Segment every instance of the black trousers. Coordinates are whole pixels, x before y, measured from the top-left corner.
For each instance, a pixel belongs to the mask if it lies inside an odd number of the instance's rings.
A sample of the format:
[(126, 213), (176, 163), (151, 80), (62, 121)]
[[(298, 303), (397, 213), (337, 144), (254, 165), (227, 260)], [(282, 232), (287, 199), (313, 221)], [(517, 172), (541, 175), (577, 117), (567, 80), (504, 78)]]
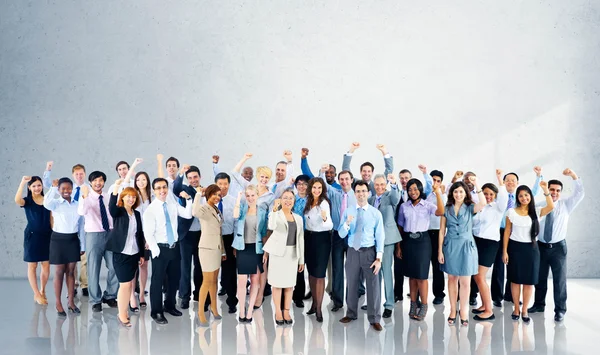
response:
[[(191, 289), (192, 267), (192, 261), (194, 266), (193, 273), (194, 292), (193, 292), (194, 300), (197, 300), (200, 288), (203, 280), (201, 267), (198, 254), (198, 246), (201, 236), (201, 231), (189, 231), (183, 239), (179, 241), (181, 258), (181, 276), (179, 282), (179, 297), (183, 300), (189, 300), (192, 295)], [(207, 300), (209, 300), (209, 296), (207, 296)]]
[(567, 309), (566, 305), (567, 295), (567, 267), (566, 263), (567, 251), (566, 239), (560, 242), (552, 244), (543, 243), (538, 241), (540, 256), (539, 283), (535, 286), (535, 301), (534, 305), (545, 307), (546, 303), (545, 299), (547, 294), (548, 278), (550, 269), (552, 270), (553, 280), (553, 290), (555, 307), (554, 312), (566, 313)]
[(226, 254), (226, 260), (221, 263), (221, 284), (227, 294), (227, 298), (226, 302), (229, 307), (234, 307), (238, 304), (237, 293), (237, 273), (236, 260), (233, 254), (232, 242), (234, 238), (233, 233), (228, 235), (223, 235), (223, 241)]
[(503, 242), (505, 228), (500, 228), (500, 234), (501, 238), (495, 261), (494, 261), (491, 280), (491, 296), (493, 301), (498, 301), (507, 300), (512, 302), (512, 294), (510, 285), (510, 281), (505, 282), (505, 265), (502, 260), (503, 250), (502, 244)]
[[(181, 273), (181, 265), (180, 246), (177, 241), (174, 248), (159, 246), (160, 250), (160, 255), (152, 260), (152, 272), (150, 288), (151, 315), (163, 312), (163, 309), (174, 309), (176, 302), (176, 293)], [(169, 283), (167, 288), (167, 292), (163, 308), (163, 301), (162, 286), (166, 275)]]
[[(404, 279), (403, 264), (403, 260), (396, 257), (396, 255), (394, 252), (394, 296), (403, 299), (403, 289)], [(403, 240), (400, 243), (403, 252)]]
[(292, 298), (295, 303), (302, 301), (303, 301), (305, 293), (306, 293), (306, 284), (304, 275), (304, 271), (302, 272), (298, 272), (297, 275), (296, 285), (295, 285)]
[(441, 272), (440, 265), (438, 260), (439, 240), (439, 230), (429, 230), (431, 240), (432, 248), (431, 262), (432, 268), (432, 289), (434, 297), (445, 298), (444, 288), (445, 290), (445, 283), (444, 274), (442, 270)]

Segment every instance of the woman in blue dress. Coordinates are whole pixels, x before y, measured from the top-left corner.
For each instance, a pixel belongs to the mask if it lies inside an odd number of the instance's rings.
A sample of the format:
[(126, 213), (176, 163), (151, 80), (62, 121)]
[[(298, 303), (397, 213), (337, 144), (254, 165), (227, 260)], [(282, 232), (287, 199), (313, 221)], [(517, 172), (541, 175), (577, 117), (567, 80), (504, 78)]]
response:
[(439, 249), (438, 256), (441, 270), (448, 274), (448, 287), (451, 308), (448, 322), (451, 326), (456, 323), (456, 307), (458, 292), (460, 288), (460, 317), (462, 325), (468, 325), (468, 306), (471, 276), (478, 274), (478, 256), (472, 231), (473, 215), (481, 210), (485, 205), (486, 199), (478, 185), (476, 177), (471, 175), (470, 179), (474, 186), (480, 203), (474, 204), (472, 200), (470, 191), (465, 183), (461, 181), (453, 183), (448, 193), (448, 201), (446, 205), (445, 212), (440, 221), (439, 244), (443, 247)]
[[(24, 261), (28, 263), (28, 279), (31, 287), (34, 293), (34, 301), (40, 305), (44, 305), (48, 304), (45, 291), (49, 276), (50, 270), (49, 255), (50, 241), (50, 237), (52, 233), (51, 224), (51, 212), (43, 207), (44, 198), (42, 181), (40, 177), (36, 176), (23, 176), (15, 197), (16, 204), (24, 208), (27, 220), (27, 224), (24, 234)], [(38, 287), (37, 276), (37, 268), (39, 262), (42, 266), (40, 277), (40, 287)], [(23, 189), (27, 184), (27, 196), (23, 198)]]

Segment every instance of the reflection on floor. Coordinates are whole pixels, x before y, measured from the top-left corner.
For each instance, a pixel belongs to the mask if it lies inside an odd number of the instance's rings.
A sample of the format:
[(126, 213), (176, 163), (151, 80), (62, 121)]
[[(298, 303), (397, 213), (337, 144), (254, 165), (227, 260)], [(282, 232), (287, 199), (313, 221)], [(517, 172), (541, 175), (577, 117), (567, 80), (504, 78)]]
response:
[(600, 280), (589, 280), (569, 280), (569, 309), (564, 322), (556, 325), (553, 319), (553, 303), (550, 295), (545, 314), (531, 314), (532, 322), (528, 325), (511, 321), (512, 304), (506, 302), (503, 308), (495, 308), (496, 321), (477, 323), (471, 319), (468, 326), (448, 326), (446, 320), (449, 312), (448, 299), (444, 305), (431, 307), (424, 322), (408, 320), (408, 301), (396, 303), (392, 318), (382, 320), (383, 332), (375, 332), (370, 328), (363, 310), (357, 321), (344, 325), (337, 321), (343, 316), (343, 310), (333, 314), (328, 304), (323, 323), (316, 322), (315, 317), (304, 315), (308, 308), (293, 308), (294, 325), (288, 326), (275, 326), (273, 309), (270, 305), (256, 312), (251, 325), (238, 325), (237, 315), (228, 315), (226, 305), (221, 305), (222, 321), (211, 321), (210, 328), (197, 328), (195, 309), (187, 310), (182, 318), (166, 315), (170, 324), (159, 327), (150, 317), (149, 308), (131, 316), (132, 329), (119, 326), (116, 309), (104, 308), (103, 313), (93, 313), (85, 298), (78, 299), (81, 315), (64, 318), (57, 317), (52, 297), (49, 306), (35, 306), (27, 280), (0, 281), (2, 313), (3, 322), (0, 322), (0, 354), (253, 354), (423, 354), (462, 353), (497, 354), (524, 351), (559, 354), (597, 354), (595, 345), (600, 335), (600, 309), (595, 305), (600, 296)]

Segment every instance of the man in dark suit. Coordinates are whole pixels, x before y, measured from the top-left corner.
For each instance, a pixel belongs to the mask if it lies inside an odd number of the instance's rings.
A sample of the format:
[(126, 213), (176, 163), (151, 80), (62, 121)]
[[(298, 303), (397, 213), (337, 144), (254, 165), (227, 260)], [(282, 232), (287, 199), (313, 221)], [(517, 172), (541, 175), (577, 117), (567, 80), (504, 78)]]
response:
[[(198, 255), (198, 246), (201, 234), (201, 227), (199, 221), (196, 217), (189, 219), (178, 217), (178, 226), (177, 230), (179, 241), (181, 260), (181, 275), (179, 285), (179, 297), (181, 300), (181, 309), (188, 309), (191, 296), (191, 271), (192, 259), (194, 264), (193, 283), (194, 281), (194, 300), (198, 302), (198, 295), (202, 282), (202, 272)], [(177, 197), (183, 191), (187, 193), (193, 200), (200, 185), (201, 174), (197, 166), (191, 166), (184, 163), (173, 184), (173, 192)], [(180, 204), (185, 208), (187, 202), (183, 199), (179, 199)], [(183, 184), (183, 178), (184, 174), (188, 182), (188, 186)], [(204, 304), (206, 309), (210, 303), (210, 299), (207, 295), (207, 302)]]
[[(373, 206), (382, 213), (385, 235), (384, 250), (381, 270), (383, 275), (384, 281), (385, 300), (383, 318), (390, 318), (395, 303), (392, 270), (392, 266), (394, 257), (395, 245), (400, 242), (401, 237), (396, 224), (396, 207), (399, 203), (400, 197), (396, 180), (393, 174), (388, 174), (387, 178), (380, 174), (375, 176), (374, 183), (375, 194), (368, 199), (368, 203)], [(386, 191), (387, 182), (389, 182), (391, 189)]]

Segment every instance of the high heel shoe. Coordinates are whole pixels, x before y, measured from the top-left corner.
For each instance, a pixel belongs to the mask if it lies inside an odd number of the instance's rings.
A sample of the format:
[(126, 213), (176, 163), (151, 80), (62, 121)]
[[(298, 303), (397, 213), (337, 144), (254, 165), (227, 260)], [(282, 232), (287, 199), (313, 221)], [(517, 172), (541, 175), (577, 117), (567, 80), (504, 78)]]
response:
[(212, 314), (214, 319), (217, 320), (221, 320), (222, 318), (222, 316), (218, 314), (215, 314), (211, 308), (211, 314)]
[(315, 308), (311, 308), (307, 313), (306, 311), (306, 315), (311, 315), (316, 313), (316, 309)]
[(79, 308), (75, 306), (75, 307), (71, 308), (73, 307), (68, 307), (68, 310), (72, 313), (76, 314), (80, 314), (81, 312)]
[(321, 312), (321, 314), (317, 313), (316, 316), (316, 318), (317, 322), (322, 323), (323, 323), (323, 316)]
[(247, 320), (247, 318), (243, 317), (239, 317), (238, 319), (239, 323), (245, 323)]
[(123, 327), (130, 328), (132, 325), (128, 318), (127, 322), (120, 321), (122, 320), (117, 316), (117, 318), (119, 322)]
[(140, 311), (139, 307), (131, 307), (130, 303), (129, 305), (129, 310), (134, 313), (139, 313)]
[(285, 320), (279, 320), (275, 319), (275, 321), (276, 325), (281, 326), (285, 324), (284, 321)]
[[(285, 319), (285, 315), (283, 318), (284, 318), (284, 323), (288, 325), (289, 325), (293, 324), (293, 320), (291, 319)], [(289, 309), (285, 309), (284, 312), (287, 311), (289, 316)]]
[(464, 326), (468, 326), (469, 322), (468, 319), (461, 319), (461, 325)]
[(67, 315), (67, 313), (63, 310), (62, 312), (57, 309), (57, 313), (59, 317), (66, 317)]
[(455, 317), (449, 317), (448, 316), (447, 321), (449, 325), (454, 325), (456, 324), (456, 320), (458, 311), (455, 313)]
[(520, 314), (513, 314), (515, 313), (511, 314), (511, 317), (513, 321), (518, 321), (520, 318)]
[(522, 316), (522, 319), (525, 324), (528, 324), (530, 322), (531, 318), (528, 316)]

